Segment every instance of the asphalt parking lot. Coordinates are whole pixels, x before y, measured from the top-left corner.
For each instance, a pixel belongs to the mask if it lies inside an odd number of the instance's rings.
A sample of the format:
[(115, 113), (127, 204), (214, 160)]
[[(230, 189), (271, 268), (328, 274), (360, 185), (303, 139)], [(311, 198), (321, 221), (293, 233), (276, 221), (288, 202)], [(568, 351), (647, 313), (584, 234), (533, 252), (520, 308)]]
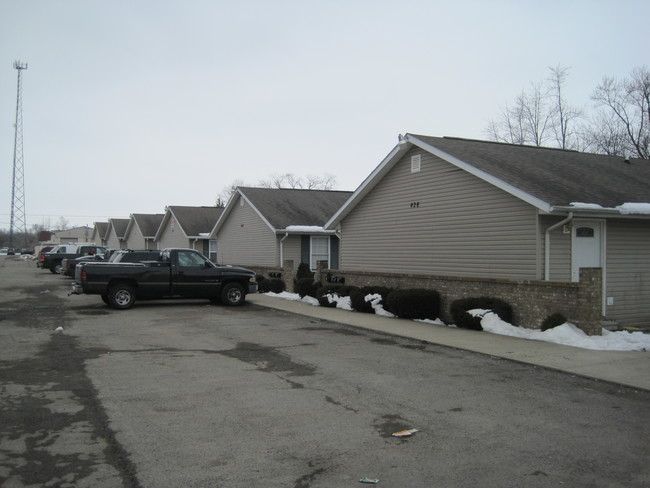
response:
[[(43, 486), (70, 487), (358, 487), (361, 479), (379, 480), (379, 487), (555, 487), (559, 486), (642, 487), (650, 486), (650, 393), (467, 351), (352, 328), (342, 324), (248, 304), (237, 308), (210, 305), (207, 301), (138, 302), (132, 310), (115, 312), (94, 296), (67, 296), (68, 279), (37, 269), (32, 262), (0, 257), (0, 484), (4, 487)], [(395, 431), (418, 429), (411, 437), (393, 437)]]

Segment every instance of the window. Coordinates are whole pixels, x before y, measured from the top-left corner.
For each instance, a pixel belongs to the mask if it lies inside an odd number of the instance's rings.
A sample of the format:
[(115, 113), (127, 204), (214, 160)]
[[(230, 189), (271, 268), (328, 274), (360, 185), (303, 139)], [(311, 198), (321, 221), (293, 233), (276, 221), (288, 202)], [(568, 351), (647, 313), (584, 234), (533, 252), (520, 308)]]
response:
[(216, 262), (217, 260), (217, 241), (215, 240), (209, 240), (209, 247), (208, 256), (211, 261)]
[(178, 251), (178, 265), (181, 267), (205, 267), (206, 263), (205, 259), (199, 254), (195, 252), (189, 251)]
[(312, 270), (316, 270), (317, 261), (327, 261), (329, 267), (329, 236), (311, 236), (311, 247), (310, 266)]
[(596, 235), (595, 234), (594, 228), (590, 227), (580, 227), (576, 228), (576, 237), (581, 238), (592, 238)]

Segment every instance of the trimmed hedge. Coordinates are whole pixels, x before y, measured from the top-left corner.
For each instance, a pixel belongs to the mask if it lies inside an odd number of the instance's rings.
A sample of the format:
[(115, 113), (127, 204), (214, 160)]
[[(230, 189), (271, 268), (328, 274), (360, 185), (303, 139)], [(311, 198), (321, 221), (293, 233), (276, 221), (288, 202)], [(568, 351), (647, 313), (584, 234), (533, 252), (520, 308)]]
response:
[(450, 307), (450, 312), (455, 324), (458, 328), (462, 328), (482, 331), (481, 317), (474, 317), (466, 312), (475, 309), (485, 309), (490, 310), (498, 315), (504, 322), (512, 323), (512, 318), (513, 314), (512, 307), (506, 302), (500, 299), (489, 297), (473, 297), (455, 300)]
[(559, 313), (554, 313), (546, 318), (542, 323), (541, 328), (542, 331), (545, 331), (561, 325), (567, 322), (567, 318), (563, 315)]
[(275, 278), (264, 278), (263, 276), (261, 280), (258, 279), (258, 291), (261, 293), (265, 293), (269, 292), (276, 293), (283, 293), (286, 289), (286, 284), (283, 280)]
[(319, 288), (316, 292), (316, 297), (319, 302), (320, 306), (333, 308), (337, 306), (336, 302), (330, 302), (326, 295), (331, 294), (336, 294), (340, 297), (350, 296), (351, 292), (358, 288), (353, 286), (347, 285), (336, 285), (327, 285)]
[(304, 298), (306, 296), (310, 296), (316, 298), (317, 294), (317, 290), (322, 286), (319, 282), (314, 282), (312, 278), (307, 277), (296, 280), (296, 285), (295, 292), (299, 294), (300, 298)]
[(430, 319), (434, 320), (440, 317), (440, 295), (436, 290), (420, 289), (395, 289), (388, 295), (385, 309), (401, 318), (410, 319)]
[(296, 281), (307, 278), (309, 278), (313, 280), (315, 274), (311, 269), (309, 264), (307, 263), (301, 262), (298, 267), (296, 273)]
[(387, 297), (388, 297), (392, 290), (384, 286), (363, 286), (365, 287), (358, 288), (350, 292), (351, 305), (354, 310), (365, 313), (375, 313), (375, 312), (370, 302), (366, 301), (365, 298), (368, 295), (380, 294), (382, 298), (380, 303), (386, 308)]

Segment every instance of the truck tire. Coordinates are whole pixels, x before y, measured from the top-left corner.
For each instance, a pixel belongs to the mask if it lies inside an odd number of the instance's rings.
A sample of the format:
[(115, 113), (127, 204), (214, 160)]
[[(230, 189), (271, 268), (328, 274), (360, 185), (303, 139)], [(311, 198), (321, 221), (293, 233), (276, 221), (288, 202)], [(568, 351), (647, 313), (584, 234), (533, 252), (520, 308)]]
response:
[(225, 305), (232, 306), (238, 306), (243, 304), (245, 300), (245, 294), (243, 286), (239, 283), (233, 282), (234, 283), (229, 283), (224, 286), (221, 292), (221, 300)]
[(125, 310), (131, 308), (135, 302), (136, 298), (135, 290), (133, 286), (124, 283), (122, 284), (117, 284), (109, 289), (107, 297), (110, 305), (114, 308), (120, 310)]
[(51, 267), (50, 269), (51, 273), (58, 274), (60, 274), (62, 270), (62, 267), (61, 262), (54, 262)]

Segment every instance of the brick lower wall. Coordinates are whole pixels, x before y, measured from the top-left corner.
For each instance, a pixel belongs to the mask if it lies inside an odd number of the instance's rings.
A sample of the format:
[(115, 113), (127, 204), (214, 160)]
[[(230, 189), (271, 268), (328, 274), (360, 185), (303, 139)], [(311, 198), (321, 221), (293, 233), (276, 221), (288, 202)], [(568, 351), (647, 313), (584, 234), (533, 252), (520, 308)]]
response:
[[(598, 268), (580, 268), (580, 282), (554, 282), (550, 281), (491, 279), (425, 275), (383, 273), (337, 270), (327, 269), (327, 262), (321, 260), (314, 279), (326, 285), (326, 275), (344, 279), (346, 285), (357, 286), (379, 285), (391, 288), (422, 288), (437, 290), (441, 296), (441, 320), (447, 323), (451, 323), (449, 308), (454, 299), (485, 296), (503, 299), (513, 307), (513, 325), (536, 329), (540, 328), (545, 318), (559, 312), (589, 335), (600, 335), (602, 331), (602, 270)], [(244, 266), (267, 278), (270, 273), (281, 273), (288, 292), (293, 292), (293, 281), (295, 274), (293, 261), (285, 261), (283, 267)]]
[(600, 268), (581, 268), (580, 273), (580, 282), (522, 281), (459, 277), (380, 273), (326, 269), (322, 267), (316, 275), (323, 277), (320, 281), (324, 283), (327, 275), (345, 278), (345, 285), (358, 286), (379, 285), (391, 288), (422, 288), (437, 290), (441, 296), (441, 320), (447, 323), (451, 323), (449, 307), (454, 300), (462, 298), (486, 296), (503, 299), (513, 307), (513, 324), (529, 328), (538, 329), (546, 317), (559, 312), (589, 335), (600, 335), (602, 331), (601, 325), (602, 315), (602, 272)]

